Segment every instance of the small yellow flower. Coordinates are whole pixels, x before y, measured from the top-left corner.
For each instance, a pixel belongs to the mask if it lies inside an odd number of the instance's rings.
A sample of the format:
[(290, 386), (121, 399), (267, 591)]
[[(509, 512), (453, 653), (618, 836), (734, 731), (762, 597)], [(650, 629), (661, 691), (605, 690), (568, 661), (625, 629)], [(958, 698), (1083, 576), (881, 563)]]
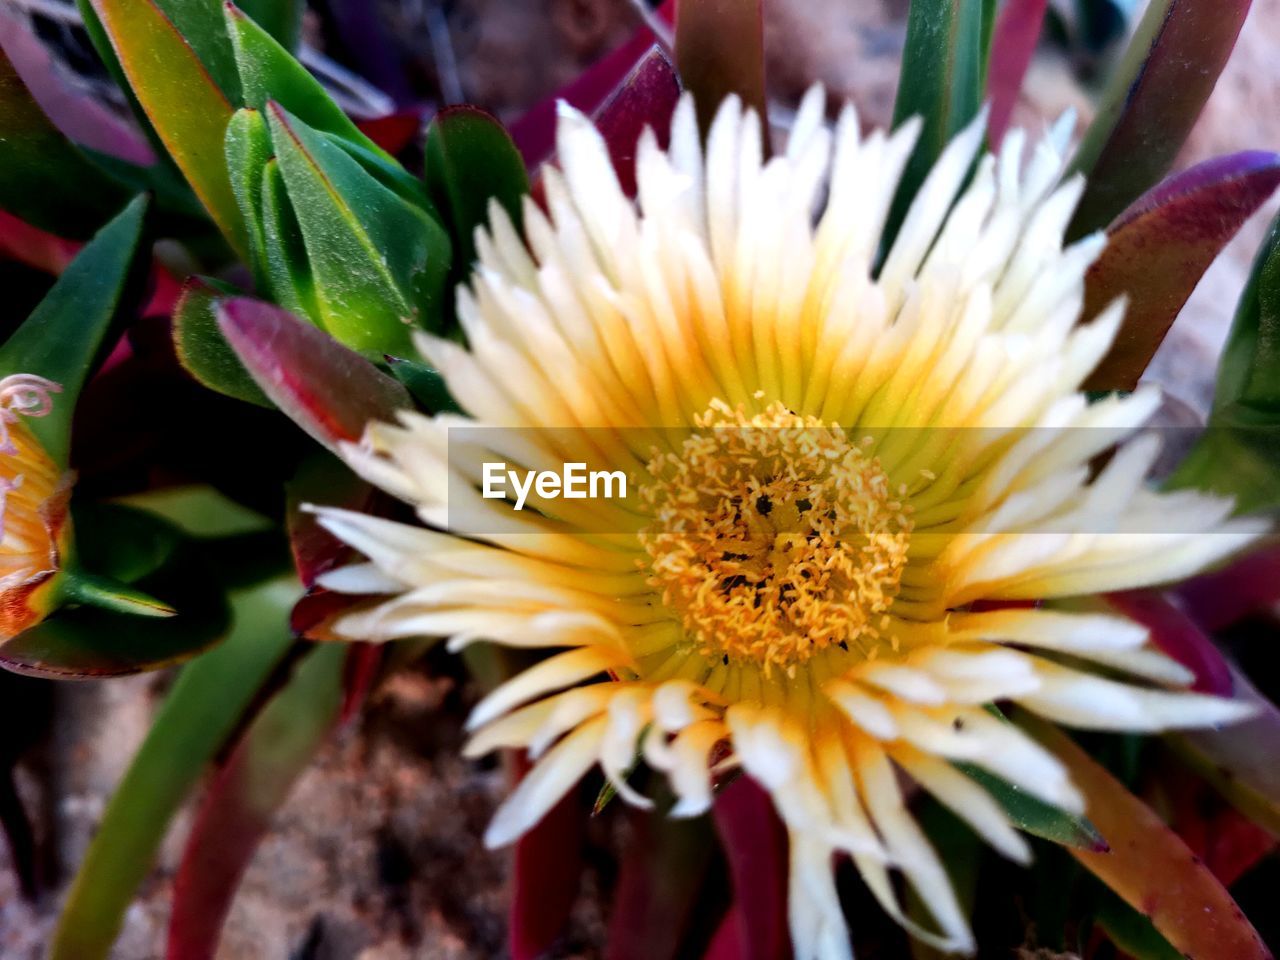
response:
[[(962, 132), (938, 159), (878, 272), (882, 227), (919, 125), (863, 136), (850, 106), (829, 131), (821, 92), (806, 97), (785, 153), (763, 160), (759, 119), (731, 99), (722, 106), (703, 152), (690, 100), (680, 103), (667, 152), (647, 133), (637, 147), (638, 203), (622, 194), (600, 136), (578, 112), (561, 110), (558, 170), (544, 174), (548, 214), (527, 202), (523, 239), (496, 206), (469, 289), (459, 290), (458, 311), (469, 346), (422, 336), (419, 345), (470, 417), (402, 415), (398, 425), (374, 424), (346, 456), (359, 473), (415, 506), (425, 528), (329, 509), (323, 522), (372, 561), (329, 574), (329, 588), (391, 598), (338, 624), (342, 634), (378, 641), (425, 634), (560, 651), (491, 692), (475, 709), (469, 753), (524, 747), (540, 760), (497, 814), (486, 839), (500, 845), (520, 836), (596, 763), (627, 801), (650, 803), (625, 782), (637, 752), (671, 779), (680, 816), (708, 809), (714, 775), (736, 765), (769, 790), (791, 836), (791, 929), (798, 958), (850, 955), (831, 867), (833, 853), (848, 853), (887, 912), (942, 950), (972, 950), (972, 935), (940, 861), (905, 806), (901, 773), (937, 797), (1007, 856), (1025, 861), (1029, 850), (994, 800), (951, 762), (971, 763), (1058, 807), (1080, 812), (1084, 802), (1057, 759), (983, 706), (1003, 699), (1075, 727), (1143, 731), (1229, 722), (1245, 714), (1240, 704), (1181, 691), (1190, 675), (1150, 646), (1143, 628), (1119, 616), (1032, 604), (1185, 578), (1252, 541), (1263, 525), (1230, 517), (1230, 502), (1192, 492), (1157, 494), (1143, 484), (1156, 450), (1146, 437), (1124, 445), (1097, 471), (1094, 459), (1136, 431), (1158, 404), (1153, 391), (1089, 403), (1078, 389), (1116, 336), (1122, 305), (1080, 326), (1084, 274), (1105, 243), (1096, 235), (1063, 249), (1063, 233), (1083, 186), (1079, 177), (1060, 185), (1068, 128), (1059, 124), (1024, 162), (1025, 137), (1016, 131), (968, 177), (983, 138), (981, 119)], [(530, 499), (526, 512), (481, 496), (482, 464), (495, 459), (538, 470), (573, 461), (625, 472), (635, 485), (619, 500)], [(927, 930), (906, 919), (890, 871), (909, 880), (933, 915)]]
[(19, 374), (0, 379), (0, 642), (6, 641), (42, 620), (50, 612), (62, 556), (70, 537), (69, 504), (71, 477), (60, 470), (20, 418), (45, 416), (52, 408), (51, 394), (60, 391), (59, 385), (35, 375)]

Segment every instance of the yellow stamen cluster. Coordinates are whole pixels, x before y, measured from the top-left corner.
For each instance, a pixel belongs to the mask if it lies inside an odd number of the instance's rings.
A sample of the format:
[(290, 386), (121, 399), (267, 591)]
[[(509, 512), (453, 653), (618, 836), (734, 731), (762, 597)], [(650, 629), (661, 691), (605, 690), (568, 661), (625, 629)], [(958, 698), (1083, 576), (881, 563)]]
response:
[(690, 641), (707, 657), (758, 662), (768, 675), (775, 666), (788, 673), (832, 644), (869, 654), (880, 642), (905, 564), (911, 527), (907, 508), (876, 459), (847, 437), (843, 429), (814, 417), (797, 415), (776, 401), (754, 416), (715, 400), (677, 451), (656, 455), (647, 467), (652, 480), (639, 491), (653, 518), (639, 537), (649, 557), (652, 585), (680, 617)]

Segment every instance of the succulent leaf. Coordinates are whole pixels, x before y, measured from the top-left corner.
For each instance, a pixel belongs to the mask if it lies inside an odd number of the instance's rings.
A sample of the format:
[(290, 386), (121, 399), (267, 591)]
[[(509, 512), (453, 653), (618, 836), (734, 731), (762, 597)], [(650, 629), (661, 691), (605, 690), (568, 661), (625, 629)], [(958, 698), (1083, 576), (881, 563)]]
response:
[(743, 951), (731, 955), (746, 960), (760, 960), (787, 955), (790, 947), (787, 919), (787, 891), (788, 869), (786, 831), (767, 794), (753, 781), (740, 777), (717, 792), (713, 809), (713, 819), (729, 868), (733, 897), (729, 918), (737, 925), (737, 940)]
[[(0, 664), (15, 672), (59, 679), (103, 678), (162, 668), (187, 660), (212, 646), (224, 632), (229, 618), (222, 586), (203, 548), (189, 541), (179, 542), (162, 566), (128, 583), (96, 578), (95, 596), (88, 595), (89, 578), (73, 569), (62, 579), (74, 581), (69, 588), (60, 582), (63, 602), (72, 602), (0, 647)], [(148, 526), (156, 522), (131, 510), (128, 517), (111, 525), (127, 538), (148, 536)], [(94, 522), (84, 522), (84, 511), (77, 512), (76, 537), (80, 550), (103, 534)], [(101, 554), (104, 548), (88, 547)]]
[[(244, 229), (226, 168), (223, 143), (239, 87), (229, 42), (215, 6), (202, 0), (169, 0), (165, 7), (156, 0), (91, 0), (133, 91), (162, 142), (217, 225), (238, 252), (248, 252)], [(199, 28), (192, 27), (184, 34), (169, 15), (170, 9), (200, 20)], [(199, 12), (212, 9), (216, 22)]]
[(258, 386), (283, 412), (320, 443), (336, 452), (340, 443), (358, 441), (371, 420), (393, 420), (398, 410), (413, 407), (407, 391), (396, 381), (377, 369), (372, 363), (313, 326), (272, 305), (244, 298), (234, 298), (219, 304), (219, 327)]
[(268, 120), (280, 172), (305, 244), (322, 325), (345, 344), (374, 355), (408, 353), (410, 328), (415, 325), (438, 329), (443, 288), (450, 261), (450, 243), (443, 229), (425, 213), (377, 182), (347, 153), (274, 103), (268, 106)]
[(148, 872), (171, 819), (224, 743), (239, 724), (262, 685), (293, 641), (287, 626), (287, 612), (298, 589), (293, 579), (276, 579), (233, 597), (234, 627), (224, 643), (185, 668), (155, 718), (152, 728), (108, 805), (97, 832), (73, 882), (50, 947), (49, 960), (105, 960), (120, 929), (127, 907)]
[(913, 0), (910, 6), (906, 39), (894, 111), (894, 126), (918, 115), (923, 121), (921, 135), (904, 172), (886, 228), (884, 246), (888, 249), (914, 196), (946, 144), (978, 114), (985, 78), (984, 41), (984, 8), (982, 0)]
[(681, 92), (680, 80), (670, 59), (655, 44), (597, 113), (595, 123), (608, 145), (611, 159), (624, 191), (631, 197), (636, 193), (635, 165), (637, 144), (643, 130), (648, 126), (653, 129), (661, 145), (665, 147), (670, 131), (671, 120)]
[(269, 828), (274, 813), (333, 728), (343, 701), (343, 673), (349, 650), (342, 644), (322, 644), (308, 651), (294, 667), (287, 682), (256, 715), (216, 775), (200, 805), (175, 878), (167, 950), (168, 960), (193, 960), (215, 956), (223, 923), (243, 872)]
[(1178, 752), (1238, 810), (1273, 836), (1280, 840), (1280, 766), (1274, 762), (1280, 748), (1280, 710), (1263, 695), (1238, 668), (1230, 667), (1233, 695), (1254, 705), (1258, 712), (1254, 718), (1222, 730), (1191, 731), (1168, 738)]
[(1158, 931), (1177, 949), (1190, 956), (1228, 956), (1242, 960), (1269, 960), (1270, 954), (1227, 890), (1157, 815), (1063, 733), (1044, 721), (1034, 720), (1021, 713), (1018, 722), (1064, 763), (1076, 787), (1084, 794), (1090, 815), (1110, 847), (1105, 853), (1072, 848), (1070, 854), (1126, 902), (1150, 919)]
[(1040, 36), (1048, 7), (1048, 0), (1011, 0), (1003, 6), (995, 23), (986, 79), (986, 94), (991, 104), (988, 139), (993, 148), (997, 148), (1002, 141)]
[(1272, 225), (1258, 253), (1237, 310), (1219, 368), (1215, 395), (1206, 430), (1168, 482), (1171, 487), (1196, 487), (1235, 497), (1238, 511), (1264, 510), (1280, 505), (1280, 359), (1280, 217)]
[(1068, 171), (1087, 174), (1087, 186), (1068, 232), (1069, 239), (1103, 228), (1168, 171), (1200, 113), (1230, 55), (1250, 7), (1252, 0), (1156, 0), (1149, 4), (1121, 62), (1111, 78), (1095, 118), (1086, 132)]
[(464, 105), (446, 108), (437, 113), (427, 130), (425, 179), (429, 193), (450, 227), (455, 253), (455, 266), (468, 270), (475, 257), (473, 231), (488, 224), (489, 200), (496, 200), (518, 226), (521, 221), (521, 201), (530, 188), (523, 162), (509, 134), (492, 115), (476, 107)]
[(252, 379), (225, 339), (217, 324), (216, 308), (220, 301), (237, 293), (234, 288), (219, 281), (205, 278), (192, 278), (187, 283), (173, 312), (172, 331), (176, 353), (184, 368), (202, 384), (219, 393), (272, 409), (271, 402)]
[(1271, 195), (1280, 181), (1280, 155), (1256, 150), (1209, 160), (1166, 181), (1139, 199), (1108, 228), (1108, 244), (1087, 274), (1084, 319), (1095, 317), (1120, 295), (1130, 299), (1124, 322), (1111, 348), (1086, 381), (1085, 390), (1133, 390), (1185, 302), (1208, 267), (1245, 222)]
[(71, 422), (77, 398), (95, 362), (99, 359), (129, 282), (140, 239), (147, 204), (145, 198), (136, 198), (80, 251), (30, 317), (0, 347), (0, 376), (24, 374), (41, 377), (59, 386), (58, 400), (46, 416), (26, 421), (54, 462), (65, 468), (69, 459)]

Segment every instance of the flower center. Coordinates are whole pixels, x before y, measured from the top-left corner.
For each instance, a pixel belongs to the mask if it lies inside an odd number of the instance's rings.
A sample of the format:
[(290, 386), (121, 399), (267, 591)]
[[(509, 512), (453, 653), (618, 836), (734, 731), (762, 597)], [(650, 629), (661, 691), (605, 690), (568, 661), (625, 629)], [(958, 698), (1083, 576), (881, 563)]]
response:
[(759, 663), (768, 675), (775, 666), (792, 675), (796, 667), (829, 646), (869, 653), (881, 640), (906, 561), (911, 525), (902, 490), (894, 492), (880, 464), (838, 426), (792, 412), (776, 402), (754, 416), (715, 400), (678, 451), (657, 455), (647, 466), (651, 479), (639, 491), (653, 518), (639, 536), (650, 560), (650, 584), (662, 593), (663, 602), (680, 616), (688, 639), (707, 657)]

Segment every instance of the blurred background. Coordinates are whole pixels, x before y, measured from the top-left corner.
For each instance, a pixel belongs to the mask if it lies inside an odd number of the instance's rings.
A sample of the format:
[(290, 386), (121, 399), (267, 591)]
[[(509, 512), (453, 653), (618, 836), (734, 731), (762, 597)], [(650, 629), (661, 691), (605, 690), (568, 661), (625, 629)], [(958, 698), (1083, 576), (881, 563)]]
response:
[[(475, 695), (459, 662), (440, 651), (414, 669), (393, 674), (374, 694), (361, 722), (330, 743), (300, 780), (251, 866), (228, 921), (219, 957), (306, 960), (397, 960), (502, 956), (504, 946), (509, 852), (487, 852), (478, 840), (505, 786), (501, 768), (460, 759), (461, 723)], [(349, 112), (367, 118), (406, 108), (472, 101), (511, 122), (631, 36), (648, 12), (641, 0), (314, 0), (306, 13), (304, 60)], [(17, 725), (3, 745), (16, 762), (11, 782), (0, 781), (0, 813), (21, 808), (34, 831), (0, 845), (0, 960), (38, 960), (52, 926), (63, 885), (80, 861), (108, 797), (148, 729), (152, 711), (172, 678), (165, 673), (94, 683), (57, 685), (0, 674), (0, 700)], [(771, 0), (766, 5), (766, 47), (775, 120), (785, 126), (789, 108), (813, 81), (825, 83), (835, 100), (853, 99), (867, 125), (886, 125), (891, 117), (908, 0)], [(1142, 10), (1142, 0), (1052, 0), (1049, 19), (1013, 121), (1037, 131), (1068, 107), (1088, 121), (1094, 92)], [(1177, 166), (1250, 147), (1280, 150), (1280, 0), (1255, 0), (1238, 45)], [(1201, 282), (1147, 374), (1190, 411), (1208, 410), (1215, 364), (1254, 250), (1276, 208), (1273, 202), (1248, 224)], [(99, 95), (108, 110), (126, 110), (85, 36), (72, 0), (0, 0), (0, 41), (7, 46), (32, 25), (55, 68)], [(172, 877), (190, 814), (176, 819), (157, 867), (131, 911), (113, 957), (144, 960), (162, 955)], [(565, 948), (566, 956), (597, 956), (605, 934), (604, 904), (617, 876), (611, 857), (590, 861)], [(623, 843), (638, 821), (616, 815), (593, 821), (589, 829), (606, 835), (587, 850)], [(11, 855), (35, 849), (37, 891), (25, 890)], [(1047, 957), (1028, 946), (1024, 957)]]

